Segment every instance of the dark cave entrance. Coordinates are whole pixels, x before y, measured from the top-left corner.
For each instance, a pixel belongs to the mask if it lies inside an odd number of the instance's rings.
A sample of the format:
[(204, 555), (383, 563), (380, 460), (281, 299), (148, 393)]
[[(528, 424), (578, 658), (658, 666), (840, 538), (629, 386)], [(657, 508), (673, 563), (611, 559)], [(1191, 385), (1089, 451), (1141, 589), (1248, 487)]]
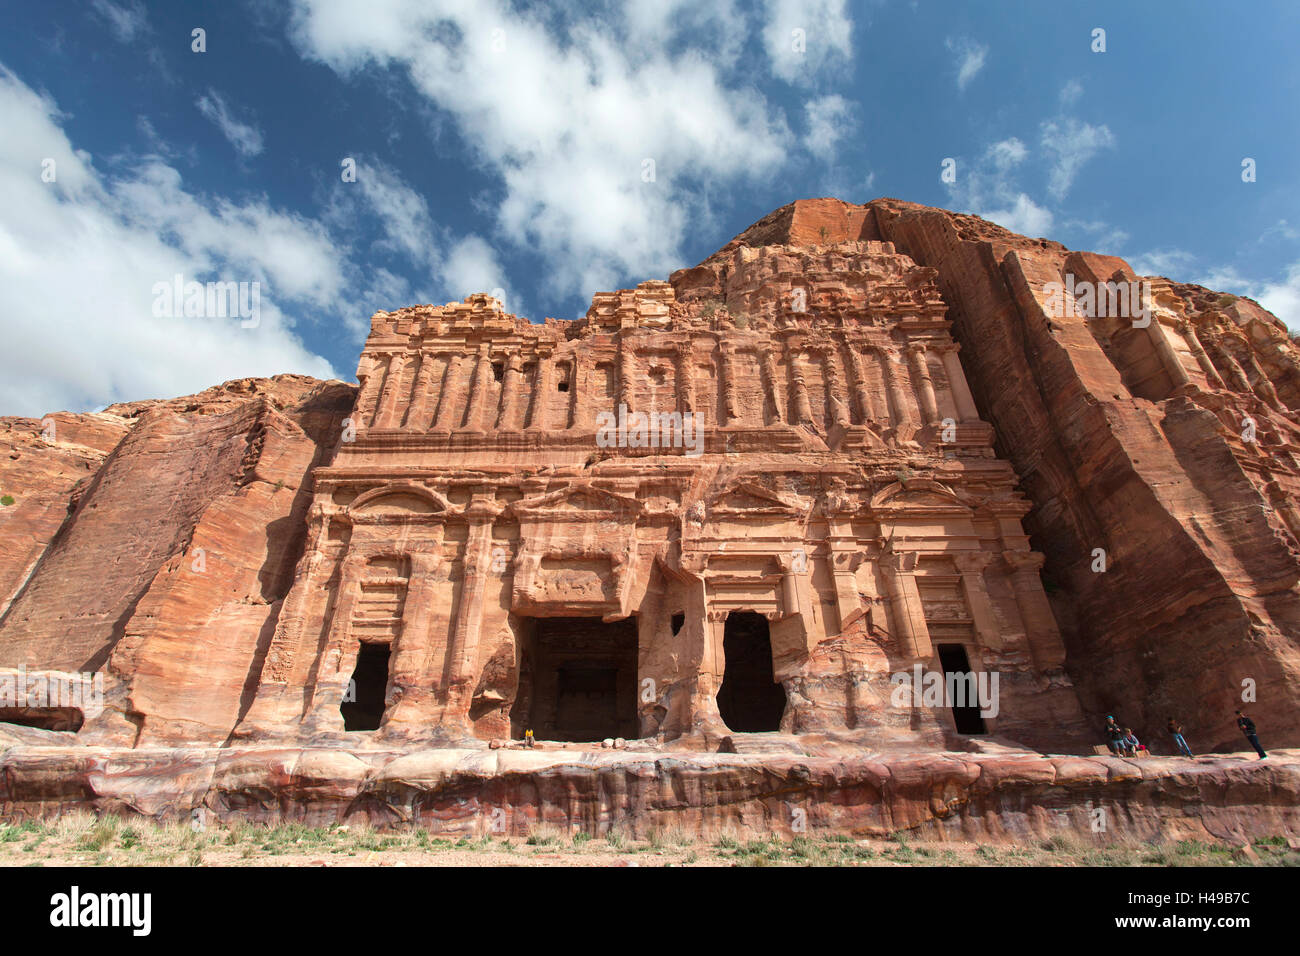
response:
[(963, 692), (962, 706), (955, 706), (960, 698), (953, 698), (951, 709), (957, 733), (965, 735), (981, 735), (987, 733), (977, 696), (974, 692), (977, 686), (977, 675), (972, 672), (965, 647), (960, 644), (939, 644), (936, 648), (943, 673), (945, 690), (963, 685), (970, 692)]
[(540, 618), (529, 621), (522, 632), (519, 689), (511, 714), (511, 735), (520, 740), (530, 728), (538, 740), (588, 742), (621, 737), (632, 740), (640, 735), (636, 707), (637, 645), (636, 617), (606, 623), (597, 618)]
[(84, 722), (84, 713), (80, 708), (72, 707), (2, 707), (0, 711), (0, 723), (6, 723), (52, 731), (63, 731), (76, 732), (80, 730)]
[(774, 678), (773, 659), (768, 622), (763, 616), (752, 612), (731, 612), (724, 625), (724, 677), (717, 695), (717, 703), (722, 720), (730, 730), (737, 732), (769, 732), (778, 730), (786, 704), (786, 691)]
[(344, 731), (373, 731), (379, 728), (384, 712), (387, 687), (389, 675), (390, 647), (388, 643), (375, 643), (361, 642), (357, 661), (349, 691), (340, 707), (340, 711), (344, 718)]

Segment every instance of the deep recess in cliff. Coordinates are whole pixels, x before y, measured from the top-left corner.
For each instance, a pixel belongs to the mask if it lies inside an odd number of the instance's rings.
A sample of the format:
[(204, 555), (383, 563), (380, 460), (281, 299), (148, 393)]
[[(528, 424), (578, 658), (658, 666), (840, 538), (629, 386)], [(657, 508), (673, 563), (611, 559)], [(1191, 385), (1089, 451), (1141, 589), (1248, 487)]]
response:
[[(1124, 261), (1017, 235), (980, 219), (885, 198), (860, 206), (822, 198), (795, 202), (762, 219), (696, 267), (595, 298), (584, 320), (529, 323), (487, 296), (375, 314), (358, 370), (359, 387), (292, 376), (231, 382), (188, 398), (112, 406), (101, 413), (1, 420), (0, 533), (0, 672), (102, 672), (103, 713), (70, 714), (53, 707), (0, 707), (0, 741), (34, 748), (300, 746), (378, 753), (420, 747), (511, 747), (530, 728), (541, 741), (641, 740), (641, 749), (840, 754), (1019, 748), (1086, 753), (1101, 714), (1115, 710), (1146, 739), (1177, 713), (1202, 750), (1240, 748), (1230, 715), (1250, 685), (1258, 700), (1250, 708), (1275, 746), (1300, 744), (1300, 479), (1297, 463), (1300, 356), (1280, 321), (1249, 300), (1153, 277), (1151, 323), (1062, 313), (1049, 299), (1051, 282), (1120, 283), (1138, 279)], [(898, 706), (891, 677), (917, 668), (997, 675), (998, 712), (979, 716), (919, 700)], [(669, 428), (657, 437), (603, 431), (604, 416), (644, 413)]]

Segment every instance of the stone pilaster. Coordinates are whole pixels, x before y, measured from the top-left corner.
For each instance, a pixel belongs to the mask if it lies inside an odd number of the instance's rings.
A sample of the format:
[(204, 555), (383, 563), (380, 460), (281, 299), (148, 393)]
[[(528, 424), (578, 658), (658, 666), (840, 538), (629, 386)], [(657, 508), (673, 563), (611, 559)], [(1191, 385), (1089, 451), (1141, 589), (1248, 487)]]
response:
[(465, 389), (462, 381), (464, 364), (467, 360), (464, 356), (456, 355), (448, 362), (444, 375), (433, 427), (437, 431), (449, 431), (457, 427), (462, 419), (465, 407)]
[(911, 402), (902, 379), (903, 373), (901, 366), (890, 351), (882, 349), (881, 354), (887, 391), (891, 408), (891, 425), (896, 429), (902, 429), (912, 425)]
[(850, 363), (850, 370), (853, 376), (854, 392), (856, 398), (861, 424), (868, 424), (875, 420), (875, 413), (872, 403), (869, 383), (862, 358), (857, 349), (850, 345), (848, 352)]
[(430, 423), (429, 408), (433, 400), (433, 378), (438, 358), (432, 354), (424, 353), (419, 358), (419, 368), (412, 391), (404, 424), (405, 428), (418, 431), (428, 430)]
[(917, 660), (928, 660), (934, 653), (918, 588), (915, 580), (916, 554), (903, 552), (887, 552), (881, 557), (891, 616), (895, 625), (894, 630), (901, 653)]
[(765, 424), (772, 423), (784, 423), (786, 419), (783, 400), (780, 389), (776, 362), (771, 350), (763, 350), (761, 357), (761, 364), (766, 405), (772, 410), (772, 417), (769, 423), (765, 409), (764, 420)]
[(995, 556), (987, 552), (975, 551), (971, 552), (958, 552), (953, 555), (955, 563), (961, 575), (967, 605), (971, 613), (977, 635), (981, 645), (996, 650), (1002, 650), (1003, 640), (985, 582), (984, 572)]
[(813, 416), (806, 382), (802, 365), (803, 354), (796, 350), (792, 350), (789, 354), (789, 361), (791, 388), (791, 403), (790, 422), (795, 425), (806, 424), (812, 424)]
[(918, 343), (909, 344), (907, 351), (911, 362), (913, 378), (916, 385), (924, 424), (935, 424), (939, 419), (937, 400), (929, 370), (925, 345)]
[(979, 420), (979, 413), (958, 356), (960, 345), (956, 342), (941, 347), (940, 352), (941, 358), (958, 413), (961, 422), (974, 422)]
[(1045, 560), (1042, 554), (1028, 551), (1005, 551), (1002, 556), (1011, 569), (1012, 585), (1035, 667), (1041, 671), (1063, 667), (1065, 658), (1065, 649), (1043, 587), (1039, 572)]

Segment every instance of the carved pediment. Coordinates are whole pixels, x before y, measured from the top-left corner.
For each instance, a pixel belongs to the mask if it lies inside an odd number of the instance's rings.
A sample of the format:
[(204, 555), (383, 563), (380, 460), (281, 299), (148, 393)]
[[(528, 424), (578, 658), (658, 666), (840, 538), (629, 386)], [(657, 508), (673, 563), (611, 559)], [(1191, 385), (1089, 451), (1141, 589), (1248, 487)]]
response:
[(806, 503), (778, 494), (752, 481), (738, 481), (722, 489), (706, 499), (708, 514), (780, 514), (802, 518), (809, 509)]
[(360, 519), (379, 519), (406, 515), (415, 518), (427, 515), (439, 515), (451, 510), (450, 503), (440, 495), (418, 485), (406, 484), (393, 484), (372, 489), (363, 493), (351, 502), (347, 508), (347, 514)]
[(972, 505), (946, 485), (930, 479), (906, 479), (905, 481), (892, 483), (873, 496), (871, 506), (873, 511), (882, 512), (946, 513), (969, 515)]
[(611, 515), (633, 519), (642, 509), (642, 503), (636, 499), (620, 495), (589, 485), (575, 485), (566, 488), (514, 502), (510, 509), (515, 515), (554, 518), (598, 518)]

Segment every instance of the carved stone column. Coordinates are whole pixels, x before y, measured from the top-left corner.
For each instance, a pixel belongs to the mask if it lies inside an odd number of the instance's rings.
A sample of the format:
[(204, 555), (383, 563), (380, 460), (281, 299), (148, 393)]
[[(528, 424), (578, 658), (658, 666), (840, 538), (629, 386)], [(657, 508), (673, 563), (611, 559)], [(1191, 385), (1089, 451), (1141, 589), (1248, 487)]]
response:
[(402, 401), (410, 391), (407, 385), (409, 381), (408, 375), (412, 364), (419, 357), (415, 355), (394, 355), (389, 367), (389, 373), (384, 384), (378, 410), (374, 422), (374, 428), (396, 428), (400, 421)]
[(953, 556), (961, 577), (967, 603), (981, 645), (996, 650), (1001, 650), (1003, 646), (1002, 637), (984, 579), (984, 572), (995, 556), (987, 552), (975, 551), (971, 552), (957, 552)]
[(693, 343), (688, 342), (677, 345), (676, 357), (678, 410), (684, 415), (694, 411), (696, 406), (696, 392), (694, 374)]
[(391, 357), (382, 355), (378, 356), (367, 356), (364, 362), (365, 372), (359, 372), (361, 387), (355, 408), (355, 420), (358, 430), (373, 425), (383, 384)]
[(481, 632), (485, 588), (491, 567), (492, 525), (499, 508), (488, 501), (472, 501), (467, 513), (469, 532), (464, 554), (462, 582), (448, 655), (448, 679), (445, 719), (458, 722), (467, 722), (475, 681), (474, 669)]
[(875, 420), (875, 414), (872, 404), (870, 393), (870, 385), (868, 381), (861, 355), (850, 343), (849, 351), (850, 367), (854, 384), (854, 392), (857, 401), (861, 424), (868, 424)]
[(518, 417), (518, 403), (523, 384), (522, 359), (517, 352), (510, 356), (503, 378), (503, 386), (499, 412), (495, 427), (500, 430), (515, 428)]
[(429, 428), (429, 408), (433, 399), (433, 377), (437, 359), (433, 354), (422, 353), (419, 358), (419, 368), (412, 391), (404, 426), (408, 429), (423, 431)]
[(809, 396), (802, 365), (802, 352), (793, 349), (789, 354), (789, 362), (791, 385), (791, 402), (790, 423), (795, 425), (806, 424), (812, 424), (813, 418)]
[(835, 425), (847, 425), (851, 423), (851, 413), (841, 396), (841, 392), (847, 395), (847, 391), (841, 371), (839, 358), (834, 348), (825, 350), (826, 398), (829, 421)]
[(342, 562), (334, 607), (326, 642), (319, 656), (319, 663), (310, 686), (310, 703), (303, 723), (308, 731), (333, 728), (342, 730), (342, 716), (338, 709), (341, 704), (358, 655), (359, 647), (353, 647), (351, 631), (356, 609), (361, 597), (361, 582), (364, 577), (368, 555), (354, 551), (349, 553)]
[(887, 589), (891, 616), (895, 624), (894, 630), (902, 653), (916, 659), (927, 660), (933, 655), (933, 649), (918, 588), (915, 580), (916, 554), (905, 552), (888, 552), (882, 556), (881, 564)]
[(471, 430), (482, 430), (486, 411), (487, 395), (489, 388), (488, 383), (492, 376), (491, 363), (488, 344), (484, 343), (480, 347), (471, 384), (469, 400), (469, 414), (464, 427)]
[(772, 423), (784, 423), (786, 419), (784, 407), (778, 380), (776, 363), (771, 350), (763, 350), (761, 360), (761, 366), (764, 379), (764, 390), (766, 403), (772, 410), (772, 420), (768, 422), (765, 413), (764, 418), (765, 424)]
[(1240, 365), (1220, 342), (1207, 341), (1204, 346), (1222, 372), (1225, 381), (1229, 389), (1244, 394), (1252, 394), (1253, 392), (1245, 372)]
[(920, 343), (914, 343), (909, 345), (907, 350), (911, 361), (913, 376), (919, 395), (920, 406), (925, 424), (933, 424), (939, 420), (937, 401), (926, 358), (926, 346)]
[(1287, 410), (1280, 400), (1273, 384), (1255, 358), (1252, 350), (1248, 347), (1244, 350), (1247, 358), (1245, 369), (1255, 395), (1268, 405), (1278, 411), (1286, 412)]
[(455, 354), (448, 363), (445, 371), (433, 428), (438, 431), (449, 431), (457, 427), (463, 416), (465, 391), (462, 381), (465, 357)]
[(891, 407), (891, 425), (898, 430), (912, 424), (911, 403), (902, 380), (902, 369), (890, 351), (882, 349), (881, 354), (887, 390)]
[(625, 406), (629, 415), (634, 410), (635, 356), (630, 344), (620, 337), (619, 368), (619, 403)]
[(1011, 569), (1011, 578), (1015, 596), (1022, 619), (1030, 652), (1036, 667), (1041, 671), (1063, 667), (1065, 656), (1065, 649), (1043, 587), (1039, 572), (1045, 560), (1043, 554), (1027, 551), (1005, 551), (1002, 556)]
[(960, 346), (957, 342), (940, 348), (940, 354), (961, 422), (974, 422), (979, 420), (979, 413), (958, 356)]
[(532, 417), (527, 426), (529, 430), (541, 430), (548, 427), (548, 412), (549, 398), (553, 380), (553, 360), (550, 352), (540, 352), (538, 355), (532, 406)]
[(1176, 326), (1177, 330), (1181, 333), (1189, 348), (1205, 376), (1210, 387), (1216, 389), (1226, 389), (1225, 383), (1201, 343), (1192, 323), (1184, 319), (1179, 321)]
[(436, 581), (434, 575), (442, 555), (433, 551), (417, 551), (409, 555), (410, 568), (402, 621), (398, 637), (392, 649), (390, 676), (396, 698), (386, 710), (386, 724), (391, 725), (420, 725), (433, 722), (437, 718), (430, 695), (431, 682), (426, 671), (430, 638), (430, 620), (435, 608)]
[(1175, 389), (1190, 382), (1190, 378), (1172, 346), (1162, 324), (1157, 317), (1153, 316), (1147, 330), (1157, 354), (1169, 373)]
[(732, 351), (725, 343), (719, 342), (719, 372), (721, 380), (723, 404), (723, 412), (721, 424), (725, 426), (733, 424), (740, 418), (738, 393), (736, 379), (735, 363)]

